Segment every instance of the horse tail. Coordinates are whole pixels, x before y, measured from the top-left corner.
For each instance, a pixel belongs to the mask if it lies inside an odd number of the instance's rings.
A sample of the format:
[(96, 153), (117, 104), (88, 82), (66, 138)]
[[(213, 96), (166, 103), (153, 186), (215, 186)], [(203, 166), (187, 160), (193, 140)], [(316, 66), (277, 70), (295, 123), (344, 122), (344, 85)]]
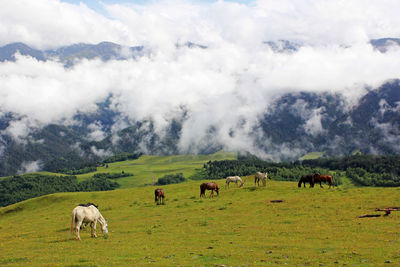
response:
[(75, 220), (75, 214), (76, 216), (75, 211), (73, 211), (72, 214), (72, 219), (70, 231), (72, 233), (74, 228)]

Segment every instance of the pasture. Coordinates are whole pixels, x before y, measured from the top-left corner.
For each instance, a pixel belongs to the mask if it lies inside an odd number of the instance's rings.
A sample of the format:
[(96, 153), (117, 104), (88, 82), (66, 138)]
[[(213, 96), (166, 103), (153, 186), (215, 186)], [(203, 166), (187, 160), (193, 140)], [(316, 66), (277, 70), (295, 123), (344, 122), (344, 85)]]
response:
[[(0, 266), (134, 266), (213, 266), (217, 265), (238, 266), (276, 266), (280, 265), (297, 266), (400, 266), (400, 212), (393, 212), (389, 217), (367, 218), (356, 217), (368, 213), (380, 213), (373, 210), (378, 207), (400, 206), (400, 188), (348, 188), (343, 186), (333, 189), (323, 188), (298, 188), (296, 182), (267, 181), (267, 187), (254, 187), (254, 180), (244, 176), (247, 181), (244, 187), (224, 189), (224, 180), (216, 180), (220, 188), (220, 195), (209, 199), (210, 190), (206, 192), (207, 198), (200, 199), (199, 185), (204, 181), (193, 181), (163, 187), (166, 197), (166, 205), (155, 205), (154, 200), (154, 186), (148, 186), (102, 192), (72, 193), (59, 193), (25, 201), (0, 209)], [(97, 229), (98, 238), (90, 238), (90, 226), (80, 232), (82, 241), (76, 241), (69, 231), (71, 222), (71, 211), (77, 204), (95, 202), (108, 223), (109, 233), (108, 238), (104, 238), (99, 225)], [(272, 203), (271, 200), (284, 200), (280, 203)]]
[(131, 173), (134, 175), (131, 176), (115, 179), (121, 186), (121, 188), (128, 188), (134, 186), (141, 186), (147, 184), (152, 184), (152, 174), (154, 173), (156, 180), (167, 174), (183, 173), (184, 177), (188, 178), (195, 173), (197, 169), (202, 167), (205, 162), (216, 160), (232, 160), (237, 158), (236, 153), (218, 152), (210, 155), (184, 155), (164, 156), (144, 155), (139, 158), (140, 159), (117, 162), (108, 164), (108, 168), (104, 167), (98, 167), (96, 172), (86, 173), (88, 174), (77, 175), (78, 180), (85, 180), (97, 173), (120, 173), (123, 171), (126, 173)]

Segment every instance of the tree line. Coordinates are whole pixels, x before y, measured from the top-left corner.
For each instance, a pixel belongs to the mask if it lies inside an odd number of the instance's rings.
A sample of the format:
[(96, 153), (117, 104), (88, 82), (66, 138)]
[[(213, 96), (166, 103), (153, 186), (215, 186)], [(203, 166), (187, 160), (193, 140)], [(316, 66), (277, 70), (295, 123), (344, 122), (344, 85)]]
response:
[(296, 163), (284, 162), (280, 163), (263, 161), (258, 159), (242, 159), (238, 160), (210, 161), (203, 165), (203, 175), (205, 179), (221, 179), (230, 176), (238, 175), (239, 176), (247, 176), (253, 174), (258, 171), (261, 172), (267, 172), (272, 179), (282, 181), (298, 181), (302, 175), (313, 173), (328, 174), (333, 176), (335, 185), (339, 185), (342, 184), (340, 172), (336, 172), (328, 169), (315, 166), (311, 167), (307, 166), (303, 166)]
[(60, 192), (74, 192), (103, 191), (116, 189), (120, 186), (117, 182), (104, 178), (93, 178), (80, 182), (77, 181), (77, 177), (72, 175), (66, 176), (61, 176), (37, 174), (26, 174), (28, 175), (14, 176), (5, 178), (0, 180), (0, 206), (5, 206), (28, 199), (48, 194)]
[(257, 171), (268, 172), (273, 180), (292, 181), (296, 181), (303, 175), (311, 173), (329, 174), (333, 176), (335, 185), (338, 185), (342, 183), (341, 179), (342, 173), (352, 180), (355, 184), (365, 186), (400, 186), (400, 156), (394, 155), (385, 156), (369, 155), (357, 155), (333, 158), (322, 158), (309, 160), (289, 162), (272, 162), (264, 161), (252, 155), (247, 155), (243, 156), (239, 156), (237, 160), (210, 161), (204, 164), (203, 168), (199, 173), (206, 179), (220, 179), (231, 175), (246, 176), (254, 173)]

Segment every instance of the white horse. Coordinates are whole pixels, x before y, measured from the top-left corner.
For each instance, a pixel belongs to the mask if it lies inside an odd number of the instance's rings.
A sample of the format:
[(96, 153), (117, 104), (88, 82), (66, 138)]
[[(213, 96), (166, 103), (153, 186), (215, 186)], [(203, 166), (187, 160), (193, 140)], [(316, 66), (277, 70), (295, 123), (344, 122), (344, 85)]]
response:
[(230, 176), (226, 178), (226, 187), (229, 187), (229, 183), (233, 182), (236, 183), (237, 186), (239, 181), (240, 183), (239, 187), (241, 187), (245, 184), (244, 183), (240, 177), (238, 176)]
[(255, 177), (255, 185), (257, 184), (259, 186), (260, 179), (261, 180), (264, 187), (266, 186), (266, 180), (267, 178), (271, 179), (268, 177), (268, 173), (266, 173), (256, 172)]
[(97, 237), (96, 232), (96, 225), (98, 220), (101, 225), (103, 234), (108, 234), (108, 226), (106, 221), (99, 211), (94, 205), (87, 206), (89, 207), (83, 206), (78, 206), (73, 209), (72, 213), (71, 234), (75, 228), (76, 239), (81, 241), (79, 233), (82, 223), (90, 223), (91, 229), (91, 237)]

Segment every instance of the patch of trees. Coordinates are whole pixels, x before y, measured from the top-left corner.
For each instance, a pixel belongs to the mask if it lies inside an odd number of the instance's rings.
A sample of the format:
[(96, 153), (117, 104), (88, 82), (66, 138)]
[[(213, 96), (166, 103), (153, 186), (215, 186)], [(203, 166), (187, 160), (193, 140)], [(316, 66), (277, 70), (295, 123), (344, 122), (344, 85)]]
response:
[(219, 179), (234, 175), (243, 176), (251, 175), (258, 171), (268, 173), (272, 179), (283, 181), (298, 181), (302, 175), (313, 173), (328, 174), (333, 176), (335, 185), (342, 184), (341, 179), (339, 174), (328, 169), (317, 167), (302, 166), (295, 163), (291, 163), (287, 162), (279, 163), (263, 161), (255, 158), (251, 159), (246, 158), (245, 160), (234, 160), (212, 161), (207, 162), (203, 167), (203, 179)]
[(385, 156), (371, 155), (355, 155), (351, 156), (337, 158), (322, 158), (310, 160), (304, 160), (302, 163), (303, 166), (317, 167), (326, 168), (333, 170), (341, 170), (345, 171), (349, 168), (360, 168), (365, 170), (371, 173), (392, 173), (398, 176), (400, 175), (400, 156), (392, 155)]
[(358, 185), (367, 186), (393, 187), (400, 186), (400, 177), (392, 173), (383, 172), (383, 173), (368, 172), (368, 171), (362, 168), (348, 168), (346, 172), (346, 176), (350, 178), (352, 181)]
[(161, 178), (160, 177), (156, 183), (156, 185), (160, 185), (175, 184), (180, 183), (186, 181), (186, 179), (181, 172), (176, 174), (170, 174), (166, 175)]
[(342, 184), (340, 172), (346, 171), (346, 175), (356, 184), (366, 186), (400, 186), (400, 156), (393, 155), (387, 156), (365, 155), (356, 155), (339, 158), (324, 158), (292, 162), (283, 162), (279, 163), (263, 161), (254, 156), (248, 155), (239, 157), (239, 160), (211, 161), (205, 163), (201, 172), (203, 179), (218, 179), (234, 175), (244, 176), (252, 174), (257, 171), (268, 172), (274, 180), (296, 181), (303, 175), (316, 172), (323, 174), (329, 174), (333, 176), (335, 185)]
[(95, 167), (98, 165), (96, 160), (92, 160), (85, 158), (80, 155), (75, 151), (71, 152), (59, 157), (55, 157), (45, 162), (44, 167), (43, 165), (43, 170), (52, 172), (56, 172), (63, 173), (64, 171), (75, 170), (83, 169), (87, 167)]
[(137, 159), (143, 154), (141, 153), (121, 153), (110, 157), (104, 160), (103, 159), (103, 163), (111, 163), (120, 161), (131, 160)]
[(69, 175), (76, 175), (88, 173), (97, 171), (97, 167), (93, 166), (89, 166), (85, 167), (77, 169), (76, 168), (66, 169), (59, 170), (58, 172), (61, 173)]
[(236, 175), (241, 176), (246, 176), (254, 173), (258, 171), (271, 173), (272, 172), (277, 172), (276, 170), (279, 168), (285, 168), (290, 169), (297, 165), (290, 163), (280, 163), (263, 161), (258, 159), (247, 159), (245, 160), (230, 160), (214, 161), (210, 161), (203, 165), (203, 169), (205, 170), (205, 179), (219, 179), (224, 178), (228, 176), (232, 176)]
[(27, 175), (8, 177), (0, 180), (0, 206), (5, 206), (28, 199), (48, 194), (60, 192), (96, 191), (101, 191), (112, 190), (120, 186), (114, 181), (103, 178), (92, 178), (78, 183), (76, 176), (57, 176), (37, 174), (29, 174)]
[(133, 176), (133, 174), (131, 173), (126, 173), (123, 171), (120, 173), (97, 173), (93, 175), (93, 178), (98, 178), (115, 179), (124, 177)]

